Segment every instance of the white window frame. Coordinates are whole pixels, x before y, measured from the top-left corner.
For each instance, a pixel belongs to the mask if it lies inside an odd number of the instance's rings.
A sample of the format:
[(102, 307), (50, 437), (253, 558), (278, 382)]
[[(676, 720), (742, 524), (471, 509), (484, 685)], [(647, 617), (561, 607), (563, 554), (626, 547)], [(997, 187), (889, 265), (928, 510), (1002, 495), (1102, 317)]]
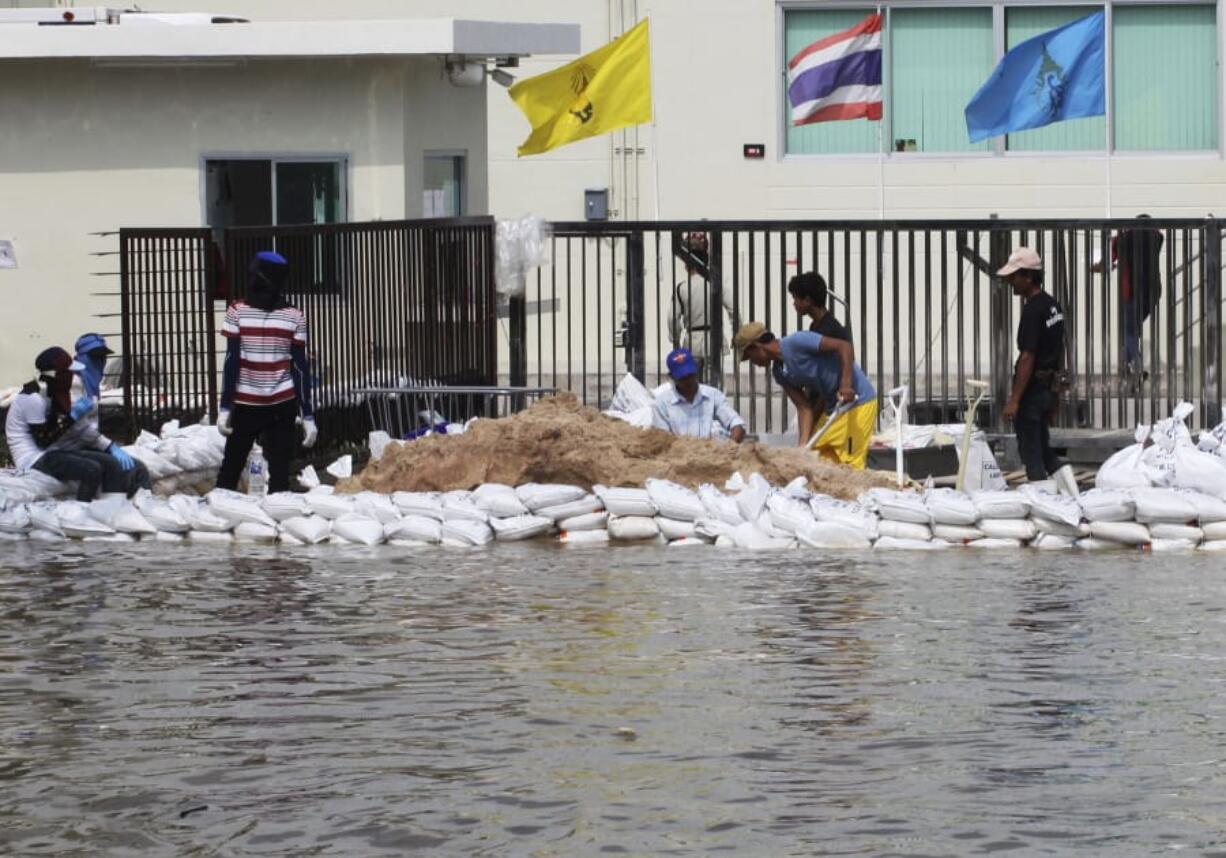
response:
[[(786, 13), (794, 11), (863, 11), (866, 15), (879, 7), (871, 2), (822, 2), (818, 0), (776, 0), (776, 43), (772, 72), (776, 79), (776, 162), (836, 161), (874, 162), (883, 158), (898, 161), (949, 160), (976, 160), (986, 158), (1104, 160), (1108, 159), (1151, 160), (1156, 158), (1194, 160), (1221, 160), (1226, 150), (1226, 97), (1223, 55), (1226, 43), (1223, 37), (1223, 19), (1226, 9), (1218, 0), (943, 0), (940, 8), (990, 8), (993, 12), (993, 39), (997, 62), (1004, 57), (1006, 37), (1006, 8), (1043, 6), (1064, 7), (1075, 5), (1101, 6), (1105, 9), (1106, 121), (1105, 149), (1020, 151), (1007, 149), (1004, 134), (994, 138), (992, 149), (986, 152), (897, 152), (882, 144), (881, 151), (870, 153), (790, 153), (786, 151), (789, 116), (787, 101)], [(1113, 6), (1172, 6), (1203, 5), (1216, 7), (1218, 130), (1217, 149), (1122, 151), (1115, 149), (1113, 73)], [(898, 8), (934, 8), (931, 0), (890, 0), (879, 5), (887, 20), (883, 29), (883, 84), (892, 72), (890, 53), (890, 10)], [(881, 137), (883, 142), (892, 139), (892, 99), (887, 93), (884, 98)]]

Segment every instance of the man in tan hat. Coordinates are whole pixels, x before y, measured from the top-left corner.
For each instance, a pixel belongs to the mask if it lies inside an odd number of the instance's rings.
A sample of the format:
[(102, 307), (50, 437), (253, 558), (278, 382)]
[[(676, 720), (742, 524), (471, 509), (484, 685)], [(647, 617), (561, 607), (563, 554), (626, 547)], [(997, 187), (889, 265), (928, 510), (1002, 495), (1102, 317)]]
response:
[(823, 406), (826, 414), (834, 416), (824, 429), (814, 448), (825, 458), (861, 469), (865, 468), (869, 442), (875, 427), (878, 406), (876, 390), (855, 361), (852, 343), (805, 330), (779, 339), (760, 322), (749, 322), (740, 328), (734, 338), (733, 349), (739, 361), (749, 360), (758, 367), (771, 367), (773, 377), (783, 388), (797, 410), (799, 446), (807, 447), (814, 431), (816, 419), (815, 401)]
[(1062, 310), (1054, 298), (1043, 290), (1043, 263), (1038, 253), (1031, 248), (1019, 247), (1011, 255), (1007, 263), (997, 273), (1024, 302), (1017, 332), (1018, 359), (1015, 364), (1010, 397), (1003, 409), (1003, 416), (1013, 421), (1020, 455), (1031, 483), (1053, 478), (1059, 490), (1076, 496), (1078, 491), (1071, 467), (1056, 456), (1051, 447), (1048, 420), (1057, 405), (1064, 352), (1064, 319)]

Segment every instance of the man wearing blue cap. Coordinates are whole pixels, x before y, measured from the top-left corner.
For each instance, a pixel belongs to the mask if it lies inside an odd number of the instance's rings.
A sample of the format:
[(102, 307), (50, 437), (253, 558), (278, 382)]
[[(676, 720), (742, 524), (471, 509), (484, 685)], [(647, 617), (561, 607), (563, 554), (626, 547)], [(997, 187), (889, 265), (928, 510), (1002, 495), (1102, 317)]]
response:
[(229, 305), (221, 332), (228, 340), (217, 429), (228, 438), (216, 486), (234, 490), (254, 444), (259, 439), (268, 465), (268, 492), (289, 491), (289, 465), (296, 443), (297, 422), (301, 416), (304, 436), (301, 444), (309, 449), (318, 438), (310, 396), (310, 373), (306, 352), (307, 326), (304, 312), (287, 301), (283, 293), (288, 274), (288, 262), (275, 251), (258, 252), (249, 264), (247, 297)]
[(688, 349), (676, 348), (666, 357), (666, 365), (673, 385), (657, 394), (653, 410), (653, 426), (678, 435), (709, 439), (717, 424), (736, 443), (742, 442), (746, 434), (744, 421), (728, 403), (723, 393), (713, 387), (699, 383), (697, 361)]
[(86, 394), (96, 400), (100, 397), (102, 380), (104, 376), (107, 361), (112, 352), (103, 336), (97, 333), (87, 333), (80, 336), (75, 343), (75, 360), (84, 367), (79, 374)]

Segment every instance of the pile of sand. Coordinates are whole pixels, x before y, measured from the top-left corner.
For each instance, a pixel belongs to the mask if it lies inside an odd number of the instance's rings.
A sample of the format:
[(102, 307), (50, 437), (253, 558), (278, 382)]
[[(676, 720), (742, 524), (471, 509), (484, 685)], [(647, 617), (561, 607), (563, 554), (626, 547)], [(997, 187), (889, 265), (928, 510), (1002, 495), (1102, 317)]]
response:
[(706, 482), (721, 486), (736, 471), (747, 477), (756, 471), (772, 484), (783, 485), (800, 475), (808, 477), (811, 489), (849, 500), (870, 487), (892, 485), (891, 477), (878, 472), (858, 471), (821, 460), (817, 455), (794, 448), (770, 448), (753, 443), (737, 444), (674, 436), (664, 431), (640, 429), (579, 404), (572, 395), (566, 394), (540, 401), (527, 410), (508, 418), (477, 420), (463, 436), (433, 436), (389, 448), (380, 461), (371, 463), (362, 473), (338, 485), (341, 491), (373, 490), (378, 492), (471, 489), (488, 481), (516, 486), (528, 482), (572, 484), (589, 488), (595, 484), (639, 487), (650, 477), (669, 479), (693, 489)]

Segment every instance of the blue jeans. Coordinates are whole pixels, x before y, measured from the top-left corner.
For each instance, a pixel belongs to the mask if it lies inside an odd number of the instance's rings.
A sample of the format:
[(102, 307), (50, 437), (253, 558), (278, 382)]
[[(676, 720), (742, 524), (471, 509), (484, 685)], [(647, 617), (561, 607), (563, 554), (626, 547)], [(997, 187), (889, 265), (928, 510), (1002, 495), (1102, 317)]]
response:
[(132, 470), (124, 471), (118, 462), (108, 453), (95, 450), (52, 450), (43, 454), (34, 465), (35, 469), (64, 482), (78, 481), (77, 500), (87, 502), (96, 498), (100, 487), (104, 493), (123, 492), (130, 497), (139, 488), (149, 488), (151, 484), (148, 472), (143, 463), (137, 462)]

